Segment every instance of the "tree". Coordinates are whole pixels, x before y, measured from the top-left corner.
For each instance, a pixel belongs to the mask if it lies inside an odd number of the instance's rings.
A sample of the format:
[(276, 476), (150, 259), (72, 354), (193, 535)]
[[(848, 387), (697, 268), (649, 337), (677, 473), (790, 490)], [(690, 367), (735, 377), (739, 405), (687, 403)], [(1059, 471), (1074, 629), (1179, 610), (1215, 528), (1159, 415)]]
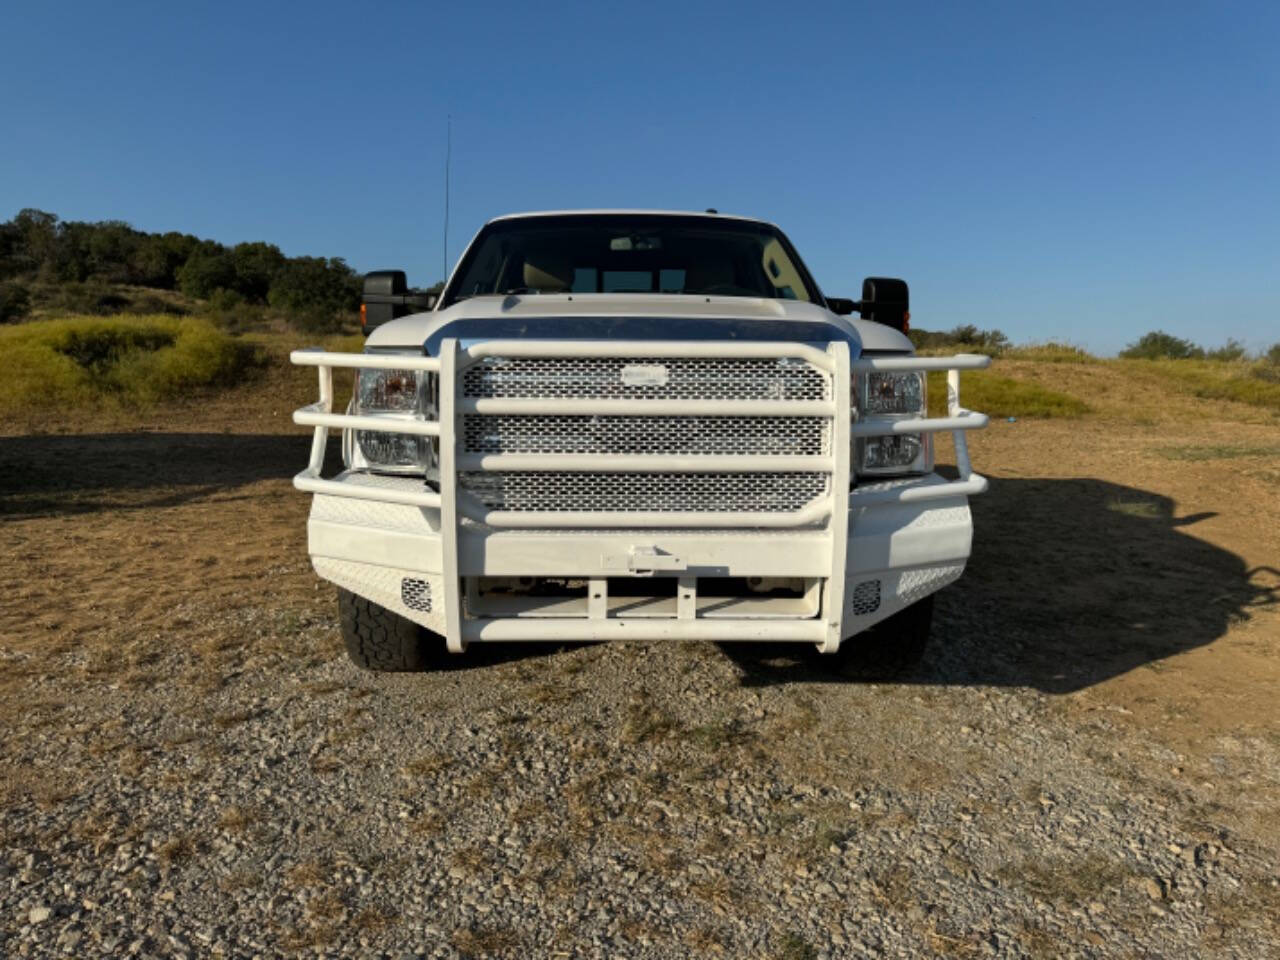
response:
[(234, 289), (246, 300), (252, 303), (265, 304), (272, 284), (276, 277), (285, 266), (286, 259), (277, 246), (261, 242), (239, 243), (230, 251), (235, 271)]
[(55, 263), (58, 243), (58, 219), (56, 215), (32, 208), (23, 208), (14, 218), (13, 223), (17, 230), (20, 238), (20, 265), (22, 270), (32, 272), (39, 270), (47, 264), (51, 266)]
[(1204, 357), (1204, 349), (1188, 340), (1182, 339), (1162, 331), (1153, 331), (1145, 334), (1137, 341), (1128, 345), (1119, 355), (1124, 358), (1139, 359), (1198, 359)]
[(271, 306), (283, 311), (315, 330), (336, 326), (336, 318), (339, 313), (356, 310), (360, 302), (361, 280), (341, 258), (299, 257), (289, 259), (273, 281), (268, 297)]
[(15, 281), (0, 282), (0, 323), (7, 323), (25, 316), (30, 306), (30, 297), (29, 292), (25, 286)]
[(216, 290), (222, 288), (234, 289), (236, 274), (234, 260), (224, 246), (210, 241), (203, 241), (177, 272), (177, 284), (184, 295), (199, 299), (206, 299)]

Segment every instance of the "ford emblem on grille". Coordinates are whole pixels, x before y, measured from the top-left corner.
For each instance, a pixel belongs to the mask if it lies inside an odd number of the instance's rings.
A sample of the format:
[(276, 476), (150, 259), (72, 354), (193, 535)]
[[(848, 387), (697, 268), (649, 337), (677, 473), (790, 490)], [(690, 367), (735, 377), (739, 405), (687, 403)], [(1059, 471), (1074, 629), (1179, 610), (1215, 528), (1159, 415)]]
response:
[(668, 382), (668, 370), (665, 365), (657, 364), (632, 364), (621, 367), (621, 382), (626, 386), (638, 387), (655, 386), (665, 386)]

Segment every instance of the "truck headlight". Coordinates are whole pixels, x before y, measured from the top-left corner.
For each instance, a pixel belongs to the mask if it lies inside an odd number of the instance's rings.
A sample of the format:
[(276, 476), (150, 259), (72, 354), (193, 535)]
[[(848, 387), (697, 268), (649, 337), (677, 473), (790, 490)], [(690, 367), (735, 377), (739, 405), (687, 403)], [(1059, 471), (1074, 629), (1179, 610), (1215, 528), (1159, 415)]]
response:
[(418, 371), (408, 370), (379, 369), (362, 369), (357, 372), (356, 389), (356, 406), (358, 411), (365, 414), (396, 412), (414, 413), (420, 410), (420, 388)]
[(926, 395), (927, 391), (925, 375), (921, 372), (870, 372), (858, 378), (859, 395), (857, 399), (857, 408), (864, 415), (923, 415), (926, 409)]
[[(854, 378), (854, 406), (857, 419), (875, 417), (887, 420), (903, 420), (927, 416), (927, 381), (924, 372), (869, 372)], [(932, 438), (930, 434), (894, 434), (859, 438), (853, 448), (853, 468), (856, 473), (864, 476), (926, 473), (933, 468)]]
[(925, 473), (932, 469), (932, 453), (931, 434), (902, 434), (887, 436), (860, 438), (856, 444), (855, 457), (855, 470), (861, 475), (879, 475), (913, 473)]
[[(362, 369), (357, 372), (355, 391), (355, 413), (359, 415), (384, 415), (392, 422), (396, 419), (420, 419), (425, 407), (429, 376), (412, 370), (381, 369)], [(369, 468), (381, 472), (423, 474), (432, 461), (433, 450), (430, 437), (368, 430), (356, 430), (355, 437), (361, 453)]]

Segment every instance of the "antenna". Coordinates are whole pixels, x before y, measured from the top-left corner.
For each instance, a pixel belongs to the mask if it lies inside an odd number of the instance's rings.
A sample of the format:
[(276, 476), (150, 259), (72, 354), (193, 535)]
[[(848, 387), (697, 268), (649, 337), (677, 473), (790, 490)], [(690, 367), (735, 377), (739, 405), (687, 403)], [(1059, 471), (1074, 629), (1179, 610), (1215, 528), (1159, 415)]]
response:
[(442, 257), (442, 266), (441, 283), (446, 282), (448, 278), (448, 241), (450, 184), (451, 144), (451, 114), (447, 119), (447, 133), (445, 167), (444, 188), (443, 250)]

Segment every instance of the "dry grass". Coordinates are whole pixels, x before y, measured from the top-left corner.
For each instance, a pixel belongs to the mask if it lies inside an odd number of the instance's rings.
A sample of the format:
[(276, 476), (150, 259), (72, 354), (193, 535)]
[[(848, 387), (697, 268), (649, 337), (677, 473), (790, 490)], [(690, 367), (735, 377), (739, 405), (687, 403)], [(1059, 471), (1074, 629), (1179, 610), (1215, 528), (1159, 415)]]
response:
[(510, 929), (494, 926), (459, 928), (454, 931), (450, 939), (452, 944), (464, 958), (484, 958), (515, 950), (521, 942), (518, 936)]
[(777, 960), (816, 960), (819, 952), (810, 942), (800, 935), (794, 932), (788, 932), (780, 936), (776, 954)]
[(664, 740), (675, 732), (679, 727), (678, 721), (672, 714), (644, 697), (636, 697), (627, 706), (619, 734), (619, 738), (623, 743), (632, 744), (649, 743)]
[(1048, 341), (1040, 343), (1034, 343), (1008, 348), (1000, 354), (1000, 359), (1011, 359), (1050, 363), (1090, 364), (1101, 362), (1098, 358), (1087, 352), (1083, 347), (1062, 342)]
[(193, 858), (204, 849), (203, 840), (195, 832), (185, 832), (172, 837), (156, 849), (157, 858), (162, 864), (173, 865), (185, 862)]
[(457, 763), (456, 758), (439, 751), (433, 751), (408, 762), (400, 769), (403, 775), (414, 778), (434, 777)]
[(237, 805), (232, 805), (223, 809), (219, 815), (217, 823), (219, 827), (229, 832), (238, 834), (243, 833), (260, 820), (260, 813), (252, 807)]
[(1280, 457), (1280, 445), (1262, 445), (1221, 444), (1217, 445), (1195, 445), (1164, 447), (1156, 451), (1162, 456), (1171, 460), (1192, 462), (1248, 458), (1257, 458)]
[(1280, 412), (1280, 376), (1273, 380), (1269, 374), (1272, 368), (1266, 364), (1247, 364), (1207, 360), (1126, 360), (1117, 362), (1127, 369), (1158, 378), (1178, 390), (1202, 399), (1233, 401)]
[(1137, 876), (1127, 864), (1094, 854), (1075, 859), (1045, 857), (1025, 860), (1015, 864), (1003, 864), (995, 873), (1005, 883), (1046, 901), (1079, 904), (1092, 899), (1102, 899)]
[(333, 873), (329, 867), (317, 860), (307, 860), (294, 865), (287, 870), (285, 874), (286, 879), (291, 885), (301, 887), (315, 887), (327, 882)]
[(721, 955), (727, 952), (732, 941), (728, 933), (723, 929), (707, 926), (698, 926), (688, 932), (683, 939), (684, 945), (691, 951), (693, 956)]

